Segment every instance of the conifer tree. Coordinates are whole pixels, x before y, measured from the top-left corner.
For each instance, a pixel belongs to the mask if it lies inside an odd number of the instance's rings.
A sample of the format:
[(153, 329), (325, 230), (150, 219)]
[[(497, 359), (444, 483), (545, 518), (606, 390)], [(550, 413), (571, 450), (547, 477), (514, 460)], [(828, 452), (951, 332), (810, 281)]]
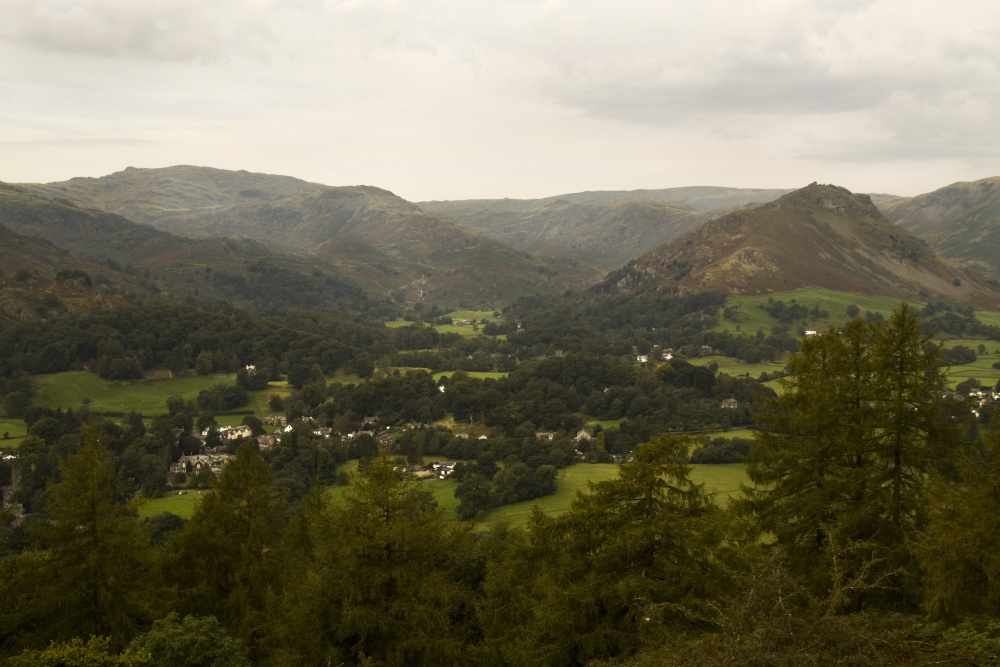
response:
[(467, 528), (448, 520), (435, 509), (430, 493), (419, 490), (396, 469), (396, 463), (384, 453), (371, 461), (352, 485), (344, 501), (324, 509), (312, 499), (303, 522), (310, 536), (304, 539), (300, 530), (296, 542), (312, 557), (305, 571), (291, 586), (283, 608), (282, 657), (290, 664), (339, 664), (344, 661), (369, 659), (384, 665), (469, 664), (468, 645), (472, 641), (473, 599), (467, 561), (471, 547)]
[(843, 549), (864, 543), (867, 549), (848, 549), (862, 559), (851, 568), (847, 562), (838, 564), (851, 577), (864, 569), (868, 577), (863, 593), (850, 602), (857, 607), (873, 602), (898, 608), (912, 607), (919, 598), (918, 569), (910, 547), (927, 522), (927, 476), (956, 445), (961, 428), (944, 417), (944, 375), (937, 363), (937, 348), (921, 330), (916, 314), (904, 304), (887, 321), (869, 324), (857, 318), (843, 328), (807, 338), (790, 363), (792, 374), (785, 381), (782, 395), (766, 403), (758, 418), (757, 447), (748, 460), (748, 475), (753, 483), (735, 507), (772, 535), (788, 553), (792, 566), (812, 579), (819, 592), (830, 588), (829, 571), (821, 566), (833, 541)]
[(52, 487), (46, 511), (51, 521), (38, 529), (41, 546), (47, 549), (46, 575), (38, 581), (43, 593), (39, 601), (48, 611), (48, 620), (44, 629), (47, 639), (64, 640), (77, 636), (108, 635), (114, 646), (121, 647), (149, 618), (149, 557), (148, 536), (137, 520), (137, 507), (125, 496), (128, 486), (117, 471), (115, 457), (102, 443), (103, 431), (91, 422), (82, 429), (82, 447), (60, 463), (62, 481)]
[(168, 541), (163, 558), (165, 579), (176, 587), (178, 599), (177, 610), (186, 614), (216, 617), (233, 636), (245, 642), (254, 658), (270, 622), (266, 612), (271, 598), (280, 587), (282, 581), (284, 520), (287, 507), (283, 495), (274, 486), (273, 474), (255, 446), (245, 443), (224, 470), (211, 491), (205, 495), (188, 524)]
[(686, 458), (692, 439), (662, 436), (637, 447), (631, 461), (621, 464), (618, 478), (593, 485), (589, 494), (577, 496), (568, 512), (552, 520), (536, 510), (526, 531), (514, 538), (506, 555), (491, 564), (479, 613), (485, 638), (482, 662), (489, 664), (584, 664), (599, 658), (628, 655), (647, 645), (661, 642), (667, 629), (686, 622), (678, 608), (688, 599), (709, 595), (715, 582), (711, 552), (721, 540), (719, 513), (701, 486), (691, 482)]

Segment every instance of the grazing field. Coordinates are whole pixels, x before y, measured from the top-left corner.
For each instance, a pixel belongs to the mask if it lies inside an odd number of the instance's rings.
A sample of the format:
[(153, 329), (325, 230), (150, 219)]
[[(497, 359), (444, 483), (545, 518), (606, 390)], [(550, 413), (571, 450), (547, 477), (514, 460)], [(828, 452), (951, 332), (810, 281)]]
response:
[(744, 428), (740, 429), (736, 429), (725, 431), (713, 432), (706, 434), (713, 439), (719, 437), (730, 439), (735, 438), (753, 439), (755, 431), (749, 428)]
[(146, 518), (167, 512), (172, 513), (185, 519), (190, 519), (194, 512), (197, 502), (201, 499), (202, 492), (197, 490), (189, 490), (179, 494), (175, 491), (162, 497), (145, 501), (139, 508), (139, 518)]
[(713, 363), (717, 365), (719, 373), (724, 373), (734, 377), (747, 376), (756, 379), (763, 373), (772, 374), (776, 372), (785, 370), (787, 362), (783, 360), (775, 362), (746, 363), (734, 358), (721, 355), (709, 355), (688, 360), (694, 365), (707, 366)]
[[(586, 493), (589, 489), (589, 484), (616, 478), (618, 473), (617, 464), (586, 464), (580, 463), (561, 470), (558, 478), (556, 494), (529, 501), (525, 501), (488, 510), (479, 520), (477, 527), (488, 528), (491, 524), (505, 520), (517, 525), (523, 524), (529, 517), (535, 504), (548, 514), (560, 514), (569, 508), (578, 491)], [(692, 481), (705, 484), (706, 491), (716, 494), (717, 501), (721, 504), (727, 504), (730, 498), (738, 494), (740, 483), (747, 481), (744, 464), (718, 464), (714, 465), (692, 465)]]
[[(438, 333), (454, 333), (464, 336), (480, 336), (484, 319), (488, 322), (495, 322), (500, 319), (494, 315), (494, 310), (457, 310), (446, 314), (455, 322), (465, 320), (472, 320), (477, 323), (475, 329), (469, 325), (460, 326), (455, 324), (435, 325), (428, 324), (424, 326), (432, 326)], [(389, 328), (397, 328), (414, 325), (414, 322), (399, 319), (385, 322), (385, 326)]]
[(948, 385), (953, 389), (960, 383), (972, 378), (978, 379), (984, 387), (994, 387), (1000, 380), (1000, 369), (993, 368), (992, 364), (1000, 360), (1000, 356), (986, 355), (977, 358), (974, 363), (952, 366), (947, 369)]
[[(109, 412), (113, 413), (134, 411), (147, 415), (166, 413), (166, 398), (178, 394), (186, 400), (195, 400), (200, 391), (220, 383), (231, 384), (235, 382), (235, 374), (214, 374), (203, 376), (162, 377), (131, 381), (107, 381), (88, 371), (71, 371), (54, 374), (33, 376), (38, 391), (33, 402), (38, 406), (77, 408), (89, 399), (89, 408), (95, 412)], [(287, 395), (290, 391), (285, 383), (272, 383), (266, 390), (248, 392), (248, 403), (242, 410), (252, 410), (261, 416), (270, 413), (267, 404), (271, 394)], [(232, 415), (238, 424), (243, 416)], [(223, 423), (220, 416), (217, 421)]]
[[(782, 301), (789, 305), (793, 301), (802, 306), (828, 311), (829, 317), (814, 320), (810, 318), (805, 319), (809, 329), (823, 330), (832, 325), (838, 326), (849, 320), (845, 309), (852, 304), (858, 306), (862, 315), (867, 311), (877, 312), (887, 316), (900, 305), (901, 300), (890, 297), (883, 297), (839, 292), (816, 288), (762, 295), (733, 297), (726, 300), (725, 307), (736, 307), (733, 319), (721, 318), (715, 330), (720, 331), (753, 333), (760, 329), (767, 333), (779, 322), (756, 304), (767, 302), (768, 296), (775, 301)], [(792, 324), (792, 331), (802, 327), (800, 322)]]
[[(508, 373), (504, 372), (481, 371), (462, 371), (472, 378), (483, 379), (500, 379), (508, 377)], [(432, 374), (432, 376), (435, 382), (440, 382), (442, 377), (451, 377), (456, 371), (440, 371)]]
[[(487, 510), (475, 526), (482, 529), (500, 521), (509, 521), (516, 525), (522, 525), (530, 515), (535, 504), (548, 514), (560, 514), (569, 508), (578, 491), (586, 493), (589, 489), (589, 484), (616, 478), (618, 473), (617, 464), (587, 464), (582, 463), (560, 470), (555, 494), (530, 501), (526, 501)], [(744, 464), (692, 465), (692, 480), (698, 483), (704, 483), (707, 491), (715, 493), (719, 504), (728, 503), (729, 499), (739, 493), (739, 484), (747, 481)], [(185, 518), (191, 518), (200, 495), (198, 491), (190, 491), (182, 495), (173, 494), (147, 501), (140, 509), (140, 517), (147, 517), (164, 512), (171, 512)], [(440, 508), (449, 519), (457, 520), (456, 509), (459, 501), (453, 495), (459, 483), (450, 480), (426, 480), (419, 483), (419, 488), (431, 491)], [(332, 502), (340, 502), (349, 486), (331, 486), (328, 490)], [(343, 468), (353, 474), (357, 467), (357, 461), (351, 460)], [(425, 457), (429, 463), (435, 457)]]
[(11, 418), (0, 418), (0, 449), (7, 448), (15, 448), (19, 446), (21, 442), (27, 434), (27, 426), (23, 420)]

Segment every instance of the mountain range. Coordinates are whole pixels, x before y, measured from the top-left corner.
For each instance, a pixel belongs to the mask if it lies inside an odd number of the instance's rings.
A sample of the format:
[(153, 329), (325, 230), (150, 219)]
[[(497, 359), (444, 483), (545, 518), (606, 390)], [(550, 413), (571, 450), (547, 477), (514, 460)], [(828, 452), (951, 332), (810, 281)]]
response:
[(479, 230), (520, 250), (573, 258), (595, 264), (606, 270), (619, 267), (638, 256), (702, 224), (724, 210), (770, 201), (788, 192), (784, 190), (742, 189), (704, 186), (653, 190), (615, 191), (590, 191), (532, 200), (505, 199), (419, 202), (421, 208), (447, 219)]
[(737, 295), (815, 287), (920, 300), (943, 299), (994, 307), (1000, 272), (1000, 178), (957, 184), (917, 197), (854, 194), (837, 186), (813, 184), (797, 191), (701, 187), (654, 190), (584, 192), (532, 200), (473, 200), (412, 203), (374, 186), (331, 187), (290, 177), (187, 166), (158, 169), (129, 169), (99, 178), (75, 178), (61, 183), (0, 185), (0, 223), (16, 234), (37, 238), (111, 266), (124, 266), (157, 288), (231, 299), (239, 305), (328, 307), (373, 313), (416, 303), (497, 305), (530, 294), (553, 294), (597, 283), (608, 270), (616, 269), (607, 280), (679, 291), (714, 289)]
[(369, 186), (330, 187), (289, 177), (185, 166), (160, 169), (129, 169), (99, 178), (77, 178), (61, 183), (24, 186), (40, 196), (70, 200), (78, 205), (112, 213), (160, 230), (191, 237), (222, 236), (254, 239), (305, 253), (375, 294), (391, 295), (396, 301), (419, 301), (489, 303), (534, 293), (556, 293), (600, 277), (596, 267), (568, 259), (533, 257), (466, 227), (448, 222), (385, 190)]

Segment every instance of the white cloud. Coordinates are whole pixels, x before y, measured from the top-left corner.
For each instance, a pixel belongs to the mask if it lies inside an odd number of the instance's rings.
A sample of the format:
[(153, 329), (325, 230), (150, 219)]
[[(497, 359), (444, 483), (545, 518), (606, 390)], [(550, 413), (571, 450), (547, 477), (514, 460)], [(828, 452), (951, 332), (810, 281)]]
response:
[[(862, 173), (866, 182), (841, 182), (852, 189), (880, 189), (879, 170), (894, 184), (920, 181), (921, 170), (956, 169), (956, 179), (1000, 173), (1000, 145), (990, 121), (1000, 116), (1000, 5), (982, 0), (918, 4), (901, 0), (673, 0), (666, 2), (571, 0), (0, 0), (0, 57), (7, 65), (0, 74), (5, 103), (0, 109), (0, 179), (53, 180), (84, 164), (86, 142), (123, 142), (95, 157), (94, 171), (114, 159), (145, 167), (174, 161), (287, 173), (325, 182), (370, 182), (415, 198), (554, 194), (561, 190), (614, 187), (664, 187), (692, 182), (782, 186), (798, 184), (806, 168), (843, 179)], [(22, 149), (25, 141), (50, 142), (35, 155)]]

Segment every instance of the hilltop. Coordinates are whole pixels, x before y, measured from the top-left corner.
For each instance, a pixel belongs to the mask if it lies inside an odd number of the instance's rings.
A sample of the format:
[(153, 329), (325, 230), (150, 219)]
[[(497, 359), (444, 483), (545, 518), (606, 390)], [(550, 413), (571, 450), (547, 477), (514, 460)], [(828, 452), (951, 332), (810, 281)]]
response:
[(641, 257), (625, 271), (610, 275), (605, 285), (633, 289), (642, 284), (660, 290), (719, 290), (731, 295), (763, 293), (813, 287), (865, 294), (876, 294), (925, 301), (937, 298), (995, 308), (999, 298), (989, 289), (941, 261), (924, 242), (890, 223), (866, 195), (854, 194), (839, 186), (813, 184), (758, 207), (725, 214)]

